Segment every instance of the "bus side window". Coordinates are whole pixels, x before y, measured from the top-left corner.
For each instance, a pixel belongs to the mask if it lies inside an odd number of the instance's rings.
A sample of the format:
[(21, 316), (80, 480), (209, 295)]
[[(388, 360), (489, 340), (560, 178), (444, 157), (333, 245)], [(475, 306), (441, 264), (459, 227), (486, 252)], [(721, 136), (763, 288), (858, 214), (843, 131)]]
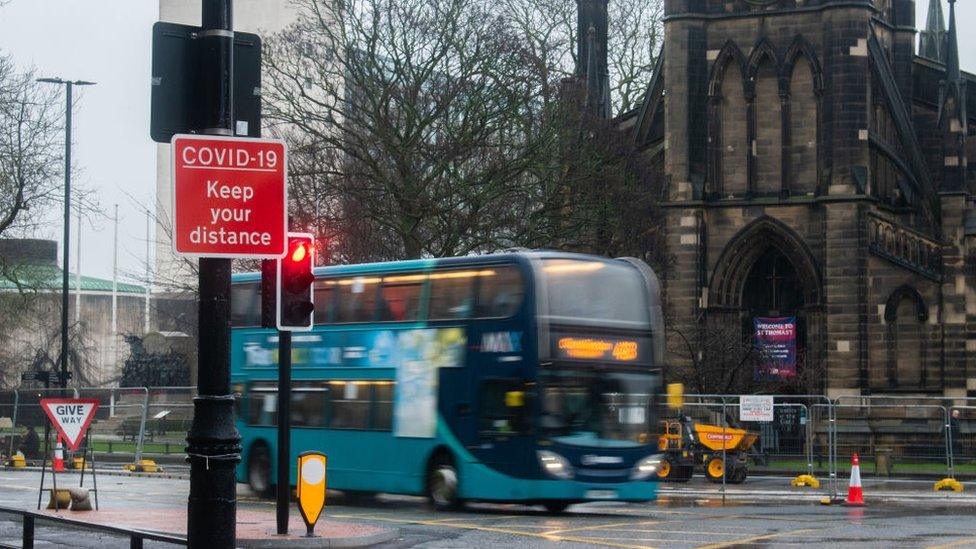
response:
[(522, 302), (524, 294), (524, 287), (519, 270), (513, 266), (504, 266), (492, 269), (493, 274), (479, 277), (480, 287), (477, 311), (477, 317), (506, 317), (511, 316), (517, 312)]
[(231, 322), (234, 327), (252, 327), (261, 325), (261, 294), (259, 281), (232, 285), (231, 292)]
[(333, 310), (334, 306), (334, 290), (336, 286), (336, 281), (332, 280), (316, 280), (314, 284), (313, 300), (314, 302), (314, 324), (321, 324), (329, 323), (335, 315)]
[(339, 294), (335, 322), (369, 322), (375, 319), (377, 297), (380, 278), (376, 277), (355, 277), (338, 281)]
[(337, 381), (328, 383), (332, 395), (331, 404), (331, 414), (329, 427), (333, 429), (368, 429), (370, 410), (370, 385), (351, 381)]
[(320, 390), (305, 390), (297, 389), (292, 394), (292, 405), (291, 412), (292, 426), (297, 427), (326, 427), (326, 414), (328, 395), (329, 397), (328, 389)]
[(473, 306), (473, 271), (445, 271), (431, 275), (431, 283), (428, 319), (435, 320), (462, 319), (471, 317)]
[(423, 284), (422, 280), (414, 281), (398, 281), (406, 277), (401, 276), (394, 276), (385, 278), (378, 307), (379, 311), (379, 321), (418, 321)]
[(388, 431), (392, 430), (393, 401), (394, 382), (376, 382), (373, 386), (373, 412), (371, 426), (372, 430)]
[(254, 391), (252, 390), (249, 395), (248, 424), (256, 426), (273, 426), (277, 425), (277, 392), (267, 391)]

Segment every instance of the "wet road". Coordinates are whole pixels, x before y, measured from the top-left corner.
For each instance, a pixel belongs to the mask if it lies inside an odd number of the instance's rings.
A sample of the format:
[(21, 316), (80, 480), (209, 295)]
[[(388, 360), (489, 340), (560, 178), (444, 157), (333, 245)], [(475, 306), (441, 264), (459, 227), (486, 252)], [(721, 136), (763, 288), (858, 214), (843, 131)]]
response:
[[(401, 537), (380, 546), (385, 548), (538, 547), (668, 547), (683, 548), (828, 546), (833, 547), (976, 547), (976, 500), (971, 495), (941, 496), (931, 493), (931, 483), (904, 484), (901, 496), (888, 501), (871, 500), (871, 483), (866, 483), (869, 506), (864, 508), (819, 505), (815, 493), (789, 491), (782, 479), (755, 479), (732, 492), (724, 505), (715, 492), (717, 486), (697, 481), (677, 487), (668, 485), (660, 501), (650, 504), (593, 503), (574, 506), (564, 515), (549, 515), (536, 508), (514, 505), (471, 504), (462, 512), (443, 513), (430, 510), (421, 498), (385, 495), (355, 502), (338, 493), (330, 493), (326, 515), (333, 519), (398, 527)], [(131, 508), (133, 512), (156, 513), (185, 505), (188, 483), (183, 479), (99, 476), (100, 499), (104, 508)], [(20, 471), (0, 471), (0, 499), (3, 505), (27, 508), (36, 505), (38, 474)], [(45, 547), (127, 547), (126, 541), (88, 534), (50, 531), (40, 534)], [(19, 544), (19, 521), (0, 516), (0, 544)], [(272, 504), (249, 495), (245, 486), (239, 486), (241, 509), (272, 509)]]

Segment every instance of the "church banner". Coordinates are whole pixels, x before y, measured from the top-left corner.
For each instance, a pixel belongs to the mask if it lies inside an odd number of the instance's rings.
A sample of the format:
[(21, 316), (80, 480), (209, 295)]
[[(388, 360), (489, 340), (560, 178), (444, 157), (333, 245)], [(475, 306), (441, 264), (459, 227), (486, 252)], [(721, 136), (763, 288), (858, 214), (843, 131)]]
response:
[(760, 357), (756, 373), (756, 379), (787, 378), (796, 376), (796, 317), (754, 317), (755, 341)]

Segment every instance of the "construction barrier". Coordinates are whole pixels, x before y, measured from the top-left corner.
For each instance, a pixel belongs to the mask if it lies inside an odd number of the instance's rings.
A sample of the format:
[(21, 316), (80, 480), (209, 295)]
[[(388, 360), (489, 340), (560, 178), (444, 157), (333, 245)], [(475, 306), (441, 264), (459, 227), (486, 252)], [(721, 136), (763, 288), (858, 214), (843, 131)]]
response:
[[(660, 416), (681, 414), (701, 423), (729, 429), (742, 429), (759, 435), (746, 451), (749, 475), (772, 475), (790, 478), (789, 484), (799, 489), (818, 488), (835, 497), (843, 494), (853, 453), (859, 454), (862, 477), (925, 478), (938, 490), (960, 490), (965, 482), (976, 478), (976, 398), (924, 396), (846, 396), (831, 400), (822, 395), (772, 395), (772, 421), (741, 422), (740, 417), (741, 404), (739, 395), (682, 394), (678, 408), (668, 407), (665, 394), (658, 399)], [(161, 471), (160, 458), (182, 467), (186, 434), (192, 423), (194, 387), (133, 387), (125, 388), (68, 388), (69, 396), (98, 399), (99, 407), (89, 435), (99, 466), (111, 461), (132, 471)], [(38, 403), (41, 398), (62, 396), (62, 389), (21, 389), (0, 391), (0, 460), (6, 466), (38, 465), (44, 448), (47, 419)], [(76, 455), (65, 453), (66, 464), (73, 464)], [(55, 445), (54, 433), (48, 433), (48, 444)], [(30, 428), (38, 440), (31, 444)]]
[[(173, 455), (172, 461), (180, 462), (184, 452), (186, 434), (191, 420), (195, 388), (183, 387), (134, 387), (130, 388), (68, 388), (66, 397), (91, 398), (100, 402), (89, 432), (89, 440), (98, 458), (99, 466), (109, 466), (108, 462), (118, 463), (128, 469), (146, 472), (156, 472), (162, 469), (152, 461), (156, 455)], [(55, 444), (53, 430), (49, 429), (49, 422), (38, 402), (43, 398), (60, 397), (64, 394), (61, 388), (45, 389), (38, 388), (0, 391), (0, 454), (5, 464), (13, 464), (13, 457), (21, 453), (27, 465), (39, 465), (47, 441), (53, 448)], [(73, 454), (65, 451), (65, 463), (74, 465), (73, 458), (82, 456), (80, 451)]]
[(844, 488), (842, 483), (849, 478), (851, 459), (856, 452), (860, 458), (859, 473), (871, 477), (932, 479), (935, 490), (963, 490), (961, 481), (976, 478), (976, 399), (951, 397), (866, 396), (842, 397), (832, 400), (820, 395), (773, 395), (773, 421), (738, 422), (739, 395), (685, 394), (682, 412), (698, 421), (737, 428), (741, 427), (759, 433), (759, 440), (750, 450), (750, 474), (792, 475), (791, 486), (820, 488), (824, 481), (831, 500), (835, 500)]

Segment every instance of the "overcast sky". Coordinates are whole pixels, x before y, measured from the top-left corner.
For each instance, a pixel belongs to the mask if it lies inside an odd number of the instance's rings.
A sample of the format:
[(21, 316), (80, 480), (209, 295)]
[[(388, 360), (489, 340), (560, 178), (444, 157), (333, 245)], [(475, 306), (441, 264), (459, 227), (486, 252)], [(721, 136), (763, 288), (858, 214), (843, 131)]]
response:
[[(151, 26), (158, 16), (158, 0), (9, 0), (8, 4), (0, 8), (0, 51), (11, 54), (21, 66), (36, 66), (41, 75), (96, 81), (99, 85), (80, 89), (73, 120), (73, 162), (80, 174), (75, 181), (95, 191), (106, 216), (82, 223), (81, 271), (84, 275), (112, 278), (112, 210), (115, 203), (120, 205), (119, 259), (120, 273), (139, 273), (144, 269), (146, 250), (146, 222), (143, 207), (154, 203), (156, 166), (155, 145), (148, 136), (150, 85)], [(976, 73), (976, 34), (965, 31), (972, 23), (976, 28), (976, 2), (965, 0), (957, 3), (962, 69)], [(38, 236), (60, 240), (61, 231), (58, 214), (53, 212), (51, 226)], [(927, 0), (917, 3), (917, 26), (924, 26)], [(71, 271), (75, 268), (75, 226), (74, 222), (72, 228)]]

